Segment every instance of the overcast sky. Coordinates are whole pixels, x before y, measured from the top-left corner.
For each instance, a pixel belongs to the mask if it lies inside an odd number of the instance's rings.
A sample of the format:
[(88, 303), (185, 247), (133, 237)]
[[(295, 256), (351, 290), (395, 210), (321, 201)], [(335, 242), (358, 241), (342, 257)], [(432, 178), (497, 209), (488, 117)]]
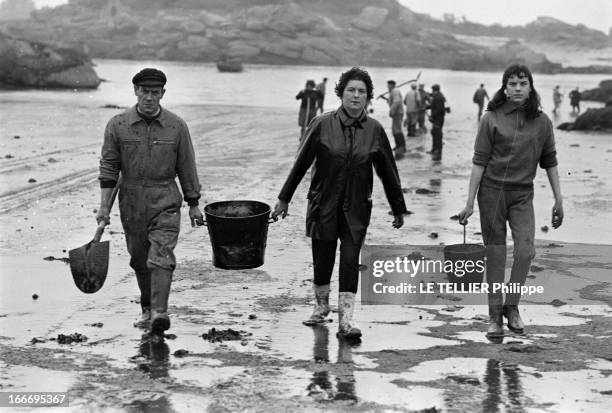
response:
[[(499, 23), (505, 25), (523, 25), (532, 21), (538, 16), (551, 16), (571, 24), (581, 23), (591, 28), (600, 30), (607, 34), (612, 24), (612, 0), (460, 0), (398, 0), (403, 4), (414, 11), (428, 14), (440, 19), (444, 13), (452, 13), (459, 17), (464, 16), (471, 21), (487, 24)], [(45, 6), (54, 6), (60, 4), (67, 3), (67, 0), (34, 0), (38, 7)]]
[(592, 28), (600, 30), (607, 34), (612, 24), (612, 0), (469, 0), (398, 0), (404, 5), (414, 11), (429, 14), (440, 19), (444, 13), (452, 13), (459, 17), (464, 16), (471, 21), (487, 24), (499, 23), (505, 25), (523, 25), (535, 20), (539, 16), (550, 16), (574, 25), (580, 23)]

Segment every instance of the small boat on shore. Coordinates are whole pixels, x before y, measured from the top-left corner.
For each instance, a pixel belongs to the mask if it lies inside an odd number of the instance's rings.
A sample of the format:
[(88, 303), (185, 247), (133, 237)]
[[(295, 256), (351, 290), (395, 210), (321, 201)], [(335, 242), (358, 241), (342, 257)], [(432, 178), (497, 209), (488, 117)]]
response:
[(216, 62), (217, 68), (219, 72), (235, 72), (235, 73), (243, 71), (243, 64), (239, 59), (223, 58)]

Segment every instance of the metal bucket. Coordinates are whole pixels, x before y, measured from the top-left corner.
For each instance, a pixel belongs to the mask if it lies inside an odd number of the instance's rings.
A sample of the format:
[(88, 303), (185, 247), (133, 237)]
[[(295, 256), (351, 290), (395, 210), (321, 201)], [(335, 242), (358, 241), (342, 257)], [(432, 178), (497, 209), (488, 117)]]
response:
[(263, 265), (267, 238), (268, 224), (273, 221), (269, 218), (271, 210), (270, 206), (262, 202), (247, 200), (239, 200), (235, 201), (224, 201), (212, 203), (205, 206), (204, 210), (206, 223), (211, 241), (213, 253), (213, 265), (218, 268), (225, 269), (246, 269), (255, 268)]
[[(447, 272), (449, 281), (453, 283), (469, 284), (474, 283), (482, 283), (484, 275), (485, 253), (486, 249), (484, 245), (478, 244), (455, 244), (444, 246), (444, 255), (445, 263), (451, 260), (453, 271)], [(467, 265), (471, 268), (466, 268), (466, 262), (471, 262), (475, 265)]]

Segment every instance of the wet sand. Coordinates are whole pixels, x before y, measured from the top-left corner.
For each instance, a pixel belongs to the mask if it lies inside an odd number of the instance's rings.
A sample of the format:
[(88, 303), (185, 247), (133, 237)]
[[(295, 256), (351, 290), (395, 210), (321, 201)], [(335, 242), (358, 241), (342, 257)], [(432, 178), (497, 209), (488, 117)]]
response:
[[(486, 307), (461, 305), (460, 300), (444, 306), (356, 306), (355, 317), (365, 334), (359, 346), (335, 338), (336, 322), (313, 329), (300, 324), (312, 310), (310, 241), (304, 234), (307, 179), (298, 188), (287, 219), (270, 225), (265, 265), (253, 270), (222, 270), (214, 268), (207, 228), (191, 228), (184, 207), (182, 232), (176, 252), (178, 263), (170, 299), (171, 335), (162, 343), (152, 343), (131, 325), (139, 316), (137, 285), (131, 271), (116, 207), (106, 239), (111, 239), (111, 262), (105, 286), (96, 294), (84, 295), (74, 287), (68, 265), (61, 261), (45, 261), (43, 257), (67, 257), (67, 251), (88, 242), (95, 229), (94, 210), (98, 207), (97, 164), (103, 125), (117, 111), (82, 109), (76, 115), (89, 117), (91, 128), (62, 116), (60, 107), (53, 129), (34, 124), (27, 130), (4, 126), (1, 149), (13, 158), (2, 158), (3, 186), (0, 205), (2, 289), (0, 309), (0, 390), (5, 391), (69, 391), (71, 405), (61, 411), (344, 411), (454, 411), (606, 412), (612, 409), (612, 293), (608, 279), (612, 268), (610, 244), (610, 136), (586, 135), (577, 143), (574, 135), (557, 133), (567, 220), (562, 230), (542, 232), (539, 226), (548, 225), (552, 197), (542, 170), (536, 180), (536, 207), (538, 246), (535, 277), (558, 277), (569, 287), (563, 296), (548, 297), (568, 304), (524, 305), (525, 335), (507, 335), (502, 343), (493, 344), (484, 339)], [(253, 199), (273, 204), (293, 160), (298, 134), (295, 111), (217, 106), (183, 106), (171, 108), (187, 120), (193, 137), (204, 194), (201, 205), (229, 199)], [(394, 231), (380, 182), (375, 182), (373, 215), (366, 243), (372, 245), (430, 245), (458, 243), (463, 236), (458, 224), (448, 218), (462, 207), (468, 179), (474, 123), (464, 119), (447, 122), (443, 163), (432, 163), (426, 152), (431, 136), (410, 139), (408, 155), (398, 163), (410, 214), (403, 229)], [(212, 328), (242, 331), (243, 339), (212, 343), (200, 337)], [(51, 338), (79, 332), (88, 340), (64, 345)], [(479, 242), (479, 225), (475, 218), (468, 228), (468, 240)], [(432, 194), (417, 194), (418, 187), (433, 190)], [(386, 127), (389, 120), (376, 113)]]

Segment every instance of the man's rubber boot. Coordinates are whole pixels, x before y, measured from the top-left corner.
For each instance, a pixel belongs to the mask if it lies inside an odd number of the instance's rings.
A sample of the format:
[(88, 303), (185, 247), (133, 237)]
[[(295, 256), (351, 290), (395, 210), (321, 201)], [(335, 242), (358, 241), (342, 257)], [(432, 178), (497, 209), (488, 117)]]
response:
[(338, 338), (343, 338), (349, 340), (359, 340), (362, 335), (361, 331), (352, 321), (355, 302), (355, 294), (350, 292), (340, 292), (338, 304), (339, 324), (337, 335)]
[(160, 268), (156, 268), (151, 271), (151, 330), (153, 334), (161, 335), (170, 328), (170, 320), (167, 311), (168, 303), (173, 271)]
[(524, 334), (524, 324), (520, 316), (517, 305), (503, 305), (503, 314), (508, 320), (507, 325), (509, 329), (513, 332), (517, 334)]
[(330, 284), (319, 286), (313, 284), (313, 288), (315, 297), (315, 306), (312, 314), (309, 319), (303, 321), (303, 324), (307, 326), (313, 326), (327, 322), (326, 321), (326, 316), (329, 314), (330, 310), (329, 304)]
[(137, 321), (133, 323), (134, 327), (145, 329), (149, 329), (150, 328), (151, 320), (151, 308), (149, 307), (142, 306), (142, 313), (141, 318)]
[(490, 318), (489, 325), (486, 336), (492, 338), (496, 338), (503, 337), (504, 333), (503, 328), (502, 309), (502, 305), (489, 305), (489, 314)]
[(136, 276), (138, 285), (140, 292), (140, 301), (142, 314), (140, 320), (134, 322), (134, 327), (147, 329), (150, 328), (151, 312), (151, 276), (148, 270), (142, 271), (136, 271)]

